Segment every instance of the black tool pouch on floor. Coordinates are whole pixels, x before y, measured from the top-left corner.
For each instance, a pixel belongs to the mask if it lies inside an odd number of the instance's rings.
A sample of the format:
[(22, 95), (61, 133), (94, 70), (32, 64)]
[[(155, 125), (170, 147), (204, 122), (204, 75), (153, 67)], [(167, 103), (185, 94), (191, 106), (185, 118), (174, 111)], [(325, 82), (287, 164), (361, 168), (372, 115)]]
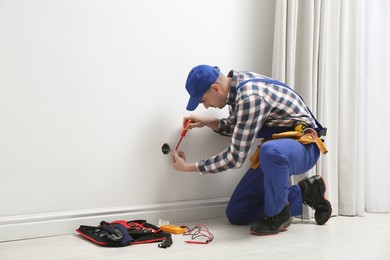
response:
[(141, 244), (157, 242), (163, 242), (157, 245), (161, 248), (167, 248), (171, 246), (173, 242), (170, 234), (163, 231), (156, 226), (146, 222), (145, 220), (136, 220), (130, 221), (118, 220), (110, 223), (103, 221), (97, 227), (81, 225), (76, 231), (84, 237), (93, 242), (99, 245), (110, 247), (122, 247), (137, 244)]

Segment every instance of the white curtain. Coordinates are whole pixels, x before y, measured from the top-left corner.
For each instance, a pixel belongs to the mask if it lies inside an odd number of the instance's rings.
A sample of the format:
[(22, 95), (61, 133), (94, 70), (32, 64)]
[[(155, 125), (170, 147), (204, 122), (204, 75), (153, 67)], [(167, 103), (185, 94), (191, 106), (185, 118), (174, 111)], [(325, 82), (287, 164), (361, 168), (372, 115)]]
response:
[(359, 101), (359, 129), (363, 130), (360, 136), (359, 149), (358, 157), (359, 161), (358, 182), (358, 209), (357, 213), (361, 215), (364, 211), (375, 212), (389, 212), (390, 208), (390, 120), (388, 96), (390, 96), (390, 16), (390, 1), (386, 0), (361, 0), (360, 23), (361, 30), (360, 39), (360, 53)]
[[(358, 0), (277, 0), (276, 5), (273, 62), (273, 77), (286, 82), (301, 94), (321, 123), (328, 128), (326, 143), (329, 153), (321, 156), (316, 168), (307, 174), (322, 174), (327, 184), (327, 196), (332, 203), (334, 215), (354, 215), (361, 214), (365, 211), (388, 211), (390, 207), (389, 197), (390, 180), (389, 163), (390, 159), (389, 148), (389, 114), (385, 99), (388, 98), (390, 86), (386, 78), (390, 77), (388, 59), (384, 59), (385, 51), (388, 56), (389, 37), (388, 2), (384, 0)], [(376, 9), (380, 10), (380, 15), (376, 14)]]

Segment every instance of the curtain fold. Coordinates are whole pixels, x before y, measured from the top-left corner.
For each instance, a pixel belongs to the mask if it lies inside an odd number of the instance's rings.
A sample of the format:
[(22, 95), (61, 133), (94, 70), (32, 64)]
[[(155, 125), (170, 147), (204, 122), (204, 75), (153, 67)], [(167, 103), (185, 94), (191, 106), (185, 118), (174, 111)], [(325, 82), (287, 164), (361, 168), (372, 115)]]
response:
[(359, 118), (358, 110), (359, 72), (359, 1), (343, 0), (340, 6), (340, 70), (340, 81), (339, 98), (341, 106), (340, 115), (340, 125), (342, 128), (339, 132), (339, 193), (339, 211), (345, 215), (357, 215), (357, 192), (358, 152), (357, 145), (359, 141), (359, 130), (358, 126)]

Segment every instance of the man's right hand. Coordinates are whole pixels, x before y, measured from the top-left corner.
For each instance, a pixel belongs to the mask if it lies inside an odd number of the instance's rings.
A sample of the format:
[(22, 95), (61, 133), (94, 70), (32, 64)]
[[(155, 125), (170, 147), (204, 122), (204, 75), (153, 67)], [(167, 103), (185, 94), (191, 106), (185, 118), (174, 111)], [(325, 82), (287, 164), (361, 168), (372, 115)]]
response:
[(219, 122), (217, 118), (202, 117), (200, 116), (194, 115), (191, 115), (184, 117), (183, 122), (183, 127), (185, 123), (189, 118), (191, 121), (191, 123), (189, 125), (189, 129), (196, 128), (200, 128), (206, 126), (216, 131), (217, 131), (219, 126)]

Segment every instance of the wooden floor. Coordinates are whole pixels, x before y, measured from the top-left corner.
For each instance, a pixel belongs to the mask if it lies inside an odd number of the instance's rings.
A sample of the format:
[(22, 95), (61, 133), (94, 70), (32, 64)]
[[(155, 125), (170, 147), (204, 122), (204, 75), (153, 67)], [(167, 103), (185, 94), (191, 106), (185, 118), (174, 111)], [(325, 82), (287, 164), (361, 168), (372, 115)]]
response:
[(210, 244), (204, 245), (185, 244), (183, 235), (173, 235), (173, 245), (167, 249), (159, 249), (157, 244), (135, 245), (122, 248), (108, 248), (97, 246), (84, 239), (77, 234), (70, 235), (0, 243), (0, 260), (55, 259), (97, 259), (198, 259), (316, 259), (390, 259), (390, 214), (372, 214), (366, 213), (364, 217), (332, 217), (325, 226), (319, 226), (313, 221), (294, 219), (292, 224), (287, 231), (274, 236), (263, 237), (250, 235), (248, 226), (232, 226), (224, 219), (215, 219), (186, 223), (174, 223), (193, 226), (199, 223), (205, 224), (216, 238)]

